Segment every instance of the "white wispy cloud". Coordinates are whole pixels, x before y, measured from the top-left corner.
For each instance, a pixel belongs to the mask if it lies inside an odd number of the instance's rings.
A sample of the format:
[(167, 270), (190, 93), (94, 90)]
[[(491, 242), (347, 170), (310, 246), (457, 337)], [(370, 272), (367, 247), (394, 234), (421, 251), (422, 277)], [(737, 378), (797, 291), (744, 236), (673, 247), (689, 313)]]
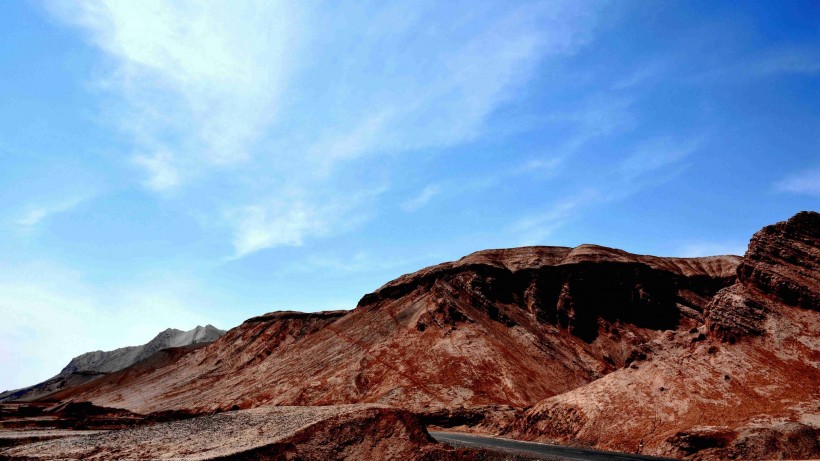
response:
[(679, 163), (696, 151), (702, 144), (701, 136), (693, 139), (683, 140), (667, 136), (662, 136), (641, 142), (631, 153), (622, 160), (620, 167), (621, 172), (626, 179), (632, 180), (638, 177)]
[(567, 125), (569, 129), (569, 134), (559, 147), (554, 150), (558, 159), (562, 160), (572, 156), (589, 143), (595, 140), (632, 129), (635, 124), (635, 118), (631, 108), (633, 101), (630, 97), (595, 96), (582, 101), (576, 108), (552, 114), (549, 118), (549, 123)]
[[(335, 251), (323, 254), (313, 254), (281, 269), (283, 273), (293, 272), (300, 273), (315, 273), (318, 268), (324, 273), (336, 274), (343, 273), (375, 273), (382, 274), (390, 272), (408, 272), (429, 263), (431, 259), (429, 255), (416, 254), (411, 258), (390, 258), (386, 259), (375, 254), (363, 251), (357, 251), (350, 253)], [(349, 305), (355, 305), (355, 301)]]
[(509, 227), (508, 231), (520, 236), (520, 245), (526, 245), (543, 244), (548, 237), (559, 228), (575, 217), (585, 208), (601, 202), (607, 200), (607, 196), (596, 189), (586, 189), (580, 192), (555, 201), (549, 208), (544, 211), (526, 216), (518, 220)]
[(385, 191), (385, 187), (377, 184), (366, 190), (335, 195), (331, 189), (315, 190), (311, 193), (292, 189), (277, 196), (246, 206), (229, 210), (232, 215), (226, 218), (233, 231), (233, 246), (235, 251), (233, 258), (240, 258), (263, 249), (281, 246), (301, 246), (308, 239), (346, 232), (358, 226), (370, 217), (366, 204), (370, 203)]
[(668, 73), (669, 64), (663, 60), (654, 60), (638, 66), (630, 73), (622, 77), (613, 84), (612, 88), (618, 90), (627, 90), (639, 87)]
[(273, 200), (267, 203), (247, 206), (236, 211), (237, 215), (234, 219), (236, 223), (236, 229), (233, 244), (238, 258), (262, 249), (277, 246), (301, 246), (305, 238), (323, 235), (327, 233), (329, 224), (328, 219), (323, 210), (315, 209), (310, 205), (302, 201), (289, 201)]
[(511, 174), (538, 174), (544, 176), (551, 176), (555, 174), (564, 161), (565, 159), (558, 157), (551, 157), (547, 158), (533, 158), (525, 161), (511, 170)]
[(180, 183), (180, 175), (176, 167), (172, 164), (173, 159), (166, 149), (149, 155), (136, 155), (133, 159), (136, 164), (145, 168), (149, 175), (144, 184), (151, 189), (158, 191), (162, 191), (174, 188)]
[(810, 75), (820, 73), (820, 49), (800, 47), (784, 47), (775, 49), (768, 50), (756, 56), (749, 65), (749, 69), (755, 74), (761, 76), (799, 74), (803, 74)]
[[(402, 27), (394, 28), (387, 24), (369, 32), (368, 41), (356, 43), (367, 59), (357, 63), (356, 56), (350, 56), (351, 79), (335, 76), (330, 107), (340, 106), (356, 116), (324, 131), (311, 151), (323, 161), (351, 159), (378, 152), (397, 152), (429, 147), (443, 147), (470, 140), (479, 135), (484, 119), (499, 105), (514, 97), (516, 88), (529, 80), (536, 65), (548, 57), (572, 54), (589, 41), (596, 19), (593, 8), (572, 2), (530, 3), (504, 11), (502, 15), (474, 24), (475, 30), (464, 31), (442, 24), (440, 28), (431, 28), (423, 22), (432, 19), (425, 14), (409, 14), (401, 21)], [(398, 57), (391, 45), (405, 46), (413, 44)], [(367, 91), (360, 89), (363, 76), (368, 83)]]
[(748, 242), (708, 242), (701, 241), (697, 242), (692, 242), (682, 245), (674, 252), (673, 256), (684, 257), (697, 257), (721, 255), (744, 255), (747, 247)]
[[(359, 195), (373, 195), (372, 187), (344, 179), (339, 172), (354, 163), (361, 167), (374, 156), (445, 147), (470, 141), (481, 135), (486, 118), (502, 105), (518, 96), (520, 90), (546, 61), (574, 54), (592, 39), (602, 6), (569, 1), (534, 2), (512, 7), (490, 4), (470, 5), (469, 14), (460, 7), (442, 9), (427, 3), (396, 5), (367, 4), (341, 11), (342, 5), (271, 1), (171, 3), (155, 0), (139, 2), (53, 0), (48, 4), (56, 17), (83, 30), (92, 44), (104, 53), (107, 72), (98, 87), (121, 98), (122, 129), (133, 138), (132, 162), (146, 174), (145, 187), (160, 192), (216, 177), (231, 187), (231, 196), (214, 203), (215, 212), (233, 232), (232, 240), (236, 257), (281, 245), (300, 245), (310, 238), (331, 235), (367, 211), (344, 205), (349, 215), (330, 208), (329, 203), (354, 203)], [(288, 199), (307, 189), (317, 192)]]
[(418, 210), (428, 204), (433, 198), (441, 193), (443, 189), (439, 184), (433, 184), (427, 186), (417, 195), (405, 201), (402, 205), (402, 209), (407, 212), (410, 212)]
[(820, 196), (820, 168), (814, 168), (793, 174), (775, 183), (774, 187), (777, 191), (801, 194)]
[[(514, 97), (518, 88), (527, 82), (536, 66), (552, 56), (562, 56), (574, 53), (590, 40), (596, 21), (596, 9), (572, 1), (531, 4), (511, 9), (471, 25), (472, 30), (459, 30), (449, 25), (433, 28), (424, 22), (432, 19), (425, 10), (381, 12), (395, 19), (364, 28), (363, 36), (354, 36), (355, 51), (346, 55), (345, 73), (331, 76), (333, 81), (316, 87), (324, 89), (308, 95), (319, 104), (332, 108), (344, 108), (345, 114), (334, 118), (317, 132), (317, 137), (309, 134), (303, 137), (319, 139), (306, 147), (312, 171), (329, 176), (340, 163), (357, 161), (381, 154), (391, 154), (434, 147), (444, 147), (472, 140), (480, 133), (485, 119), (495, 108)], [(420, 208), (442, 191), (441, 186), (431, 186), (402, 205), (406, 212)], [(238, 255), (275, 246), (277, 240), (260, 239), (258, 245), (235, 245)], [(343, 219), (327, 218), (324, 232), (305, 229), (304, 235), (325, 235), (336, 231), (337, 226), (330, 224)], [(345, 41), (350, 40), (349, 31), (336, 31), (346, 52)], [(396, 55), (394, 45), (401, 47), (402, 53)], [(321, 208), (322, 204), (314, 203), (311, 208)], [(328, 53), (338, 53), (332, 46)]]
[(190, 168), (235, 163), (249, 158), (251, 146), (277, 113), (286, 79), (295, 63), (291, 54), (298, 52), (300, 14), (292, 2), (247, 2), (243, 5), (216, 1), (182, 3), (153, 0), (134, 2), (80, 0), (76, 1), (53, 0), (47, 4), (55, 16), (84, 30), (92, 43), (106, 54), (113, 69), (99, 85), (121, 95), (129, 106), (122, 124), (123, 130), (132, 134), (137, 144), (136, 151), (160, 152), (160, 154), (136, 154), (136, 163), (146, 168), (149, 186), (158, 189), (176, 187)]
[(794, 46), (783, 46), (765, 49), (755, 49), (753, 54), (725, 56), (713, 65), (698, 73), (681, 73), (670, 75), (669, 79), (680, 78), (684, 81), (692, 83), (730, 83), (734, 82), (793, 76), (812, 76), (820, 73), (820, 47)]
[(42, 205), (32, 206), (21, 216), (16, 221), (18, 225), (28, 229), (36, 226), (49, 217), (61, 213), (68, 212), (74, 209), (84, 201), (86, 200), (86, 197), (75, 197), (69, 199), (48, 204)]
[[(553, 203), (546, 211), (529, 214), (521, 218), (507, 229), (520, 238), (521, 244), (529, 245), (543, 242), (565, 224), (583, 214), (593, 207), (608, 203), (625, 200), (644, 189), (670, 180), (680, 168), (683, 161), (699, 149), (706, 135), (700, 135), (684, 141), (668, 136), (662, 136), (641, 141), (622, 158), (611, 171), (606, 171), (594, 178), (595, 188), (587, 187), (580, 192), (567, 194)], [(604, 130), (595, 136), (604, 136), (616, 128)], [(586, 123), (584, 118), (577, 114), (576, 118)]]

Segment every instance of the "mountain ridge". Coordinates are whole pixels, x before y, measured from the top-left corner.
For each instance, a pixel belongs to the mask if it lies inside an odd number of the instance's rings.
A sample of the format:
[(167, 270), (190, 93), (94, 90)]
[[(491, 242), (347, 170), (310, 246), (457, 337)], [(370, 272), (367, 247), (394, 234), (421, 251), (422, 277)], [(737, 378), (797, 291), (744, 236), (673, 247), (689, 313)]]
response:
[[(666, 328), (690, 328), (700, 319), (708, 301), (719, 289), (734, 283), (738, 257), (677, 258), (673, 260), (635, 255), (622, 251), (589, 245), (576, 248), (531, 247), (480, 253), (404, 276), (363, 297), (354, 311), (316, 314), (276, 313), (250, 319), (207, 347), (190, 353), (168, 367), (134, 377), (132, 383), (107, 384), (105, 390), (89, 388), (69, 397), (139, 412), (161, 411), (184, 407), (200, 412), (265, 405), (319, 405), (343, 403), (376, 403), (415, 408), (504, 404), (520, 408), (594, 380), (623, 366), (631, 356), (640, 355), (640, 345), (659, 335)], [(591, 285), (600, 287), (592, 296), (583, 295)]]
[(85, 353), (71, 359), (67, 365), (55, 376), (43, 382), (20, 389), (7, 391), (0, 393), (0, 402), (7, 401), (23, 401), (41, 398), (64, 387), (71, 387), (90, 382), (101, 376), (119, 371), (148, 358), (161, 350), (173, 347), (180, 347), (195, 344), (212, 342), (227, 332), (209, 324), (204, 327), (199, 325), (189, 331), (184, 331), (172, 328), (168, 328), (158, 334), (148, 342), (139, 346), (128, 346), (108, 351), (93, 351)]
[(123, 370), (48, 395), (52, 403), (81, 402), (143, 414), (202, 415), (267, 407), (327, 408), (352, 404), (384, 406), (414, 413), (427, 424), (529, 440), (690, 459), (805, 459), (820, 456), (820, 390), (820, 308), (820, 213), (802, 212), (786, 221), (764, 227), (753, 236), (744, 257), (730, 255), (694, 258), (668, 258), (637, 254), (595, 245), (484, 250), (399, 277), (362, 297), (355, 310), (306, 313), (282, 310), (250, 318), (212, 343), (196, 347), (167, 349)]

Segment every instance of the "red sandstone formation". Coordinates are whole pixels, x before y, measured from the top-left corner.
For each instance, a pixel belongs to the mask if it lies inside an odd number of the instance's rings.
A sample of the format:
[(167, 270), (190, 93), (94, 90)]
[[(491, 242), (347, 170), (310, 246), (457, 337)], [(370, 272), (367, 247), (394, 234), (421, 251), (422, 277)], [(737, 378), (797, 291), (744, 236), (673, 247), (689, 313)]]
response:
[(484, 251), (400, 277), (362, 298), (356, 310), (318, 313), (277, 312), (250, 319), (208, 346), (194, 350), (170, 350), (162, 360), (146, 361), (101, 379), (48, 396), (56, 401), (82, 401), (144, 413), (174, 410), (200, 413), (274, 405), (382, 404), (416, 411), (432, 424), (470, 426), (522, 438), (589, 445), (601, 448), (701, 459), (799, 457), (820, 456), (817, 438), (820, 425), (820, 307), (820, 214), (806, 212), (756, 233), (745, 257), (657, 258), (587, 244), (576, 248), (536, 247)]
[(690, 331), (670, 331), (648, 345), (647, 359), (564, 394), (544, 400), (503, 430), (509, 435), (531, 439), (590, 444), (605, 448), (701, 459), (768, 459), (781, 457), (798, 459), (820, 456), (820, 311), (820, 214), (803, 212), (785, 222), (769, 226), (756, 233), (738, 270), (738, 282), (718, 293), (707, 308), (706, 324)]
[(730, 288), (719, 293), (711, 303), (707, 322), (712, 332), (720, 339), (732, 342), (744, 336), (764, 334), (766, 320), (771, 312), (775, 314), (783, 311), (788, 305), (816, 311), (820, 310), (820, 219), (818, 213), (802, 212), (787, 221), (766, 227), (754, 235), (743, 261), (737, 269), (738, 282)]
[(348, 313), (274, 313), (247, 321), (207, 347), (188, 354), (172, 364), (129, 377), (127, 382), (114, 376), (55, 396), (141, 412), (182, 409), (202, 412), (267, 405), (319, 405), (349, 403), (379, 403), (414, 409), (503, 404), (521, 408), (589, 383), (642, 356), (645, 346), (660, 337), (665, 329), (688, 329), (702, 322), (703, 309), (718, 290), (733, 283), (738, 257), (682, 258), (654, 258), (586, 244), (577, 248), (536, 247), (478, 252), (453, 263), (442, 264), (400, 278), (364, 297), (356, 309)]

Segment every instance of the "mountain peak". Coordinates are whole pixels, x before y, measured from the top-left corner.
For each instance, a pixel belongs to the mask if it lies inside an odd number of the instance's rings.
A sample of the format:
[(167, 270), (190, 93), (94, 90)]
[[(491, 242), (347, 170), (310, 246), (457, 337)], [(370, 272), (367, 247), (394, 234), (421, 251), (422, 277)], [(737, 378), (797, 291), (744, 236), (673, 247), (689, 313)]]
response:
[(189, 345), (213, 342), (225, 333), (225, 330), (220, 330), (210, 325), (204, 327), (199, 326), (187, 331), (171, 328), (163, 330), (147, 343), (139, 346), (128, 346), (108, 351), (99, 350), (85, 353), (73, 358), (60, 372), (57, 376), (36, 385), (14, 391), (0, 394), (0, 401), (40, 398), (69, 384), (76, 384), (93, 380), (100, 376), (116, 372), (148, 358), (157, 352), (172, 347), (181, 347)]

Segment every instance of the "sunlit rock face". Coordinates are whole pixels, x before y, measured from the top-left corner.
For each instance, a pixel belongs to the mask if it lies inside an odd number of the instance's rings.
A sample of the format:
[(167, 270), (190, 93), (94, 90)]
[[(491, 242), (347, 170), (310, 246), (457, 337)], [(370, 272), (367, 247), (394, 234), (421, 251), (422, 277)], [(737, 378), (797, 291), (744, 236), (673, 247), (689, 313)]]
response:
[(817, 406), (820, 368), (820, 213), (801, 212), (787, 221), (768, 226), (755, 234), (743, 259), (737, 267), (737, 282), (719, 291), (706, 306), (704, 322), (688, 331), (670, 331), (646, 345), (645, 359), (591, 383), (540, 402), (500, 430), (510, 435), (533, 439), (592, 444), (600, 447), (697, 459), (806, 459), (820, 456), (820, 412)]
[(737, 270), (738, 280), (736, 284), (718, 294), (709, 306), (708, 324), (713, 333), (722, 340), (732, 342), (747, 336), (762, 335), (765, 330), (765, 323), (771, 313), (777, 313), (785, 307), (796, 307), (815, 311), (820, 310), (820, 234), (820, 214), (811, 212), (801, 212), (790, 219), (764, 228), (753, 236), (747, 251)]
[(146, 412), (176, 409), (207, 411), (272, 404), (289, 405), (319, 405), (349, 403), (381, 403), (417, 410), (494, 405), (522, 408), (586, 384), (647, 356), (647, 345), (669, 331), (686, 331), (701, 323), (706, 304), (717, 291), (734, 283), (739, 257), (665, 258), (637, 255), (591, 244), (575, 248), (537, 247), (480, 251), (456, 261), (434, 266), (400, 277), (362, 298), (356, 310), (313, 313), (277, 312), (250, 319), (209, 345), (156, 370), (142, 370), (125, 378), (113, 376), (97, 385), (63, 393), (61, 397), (90, 400), (98, 404)]

